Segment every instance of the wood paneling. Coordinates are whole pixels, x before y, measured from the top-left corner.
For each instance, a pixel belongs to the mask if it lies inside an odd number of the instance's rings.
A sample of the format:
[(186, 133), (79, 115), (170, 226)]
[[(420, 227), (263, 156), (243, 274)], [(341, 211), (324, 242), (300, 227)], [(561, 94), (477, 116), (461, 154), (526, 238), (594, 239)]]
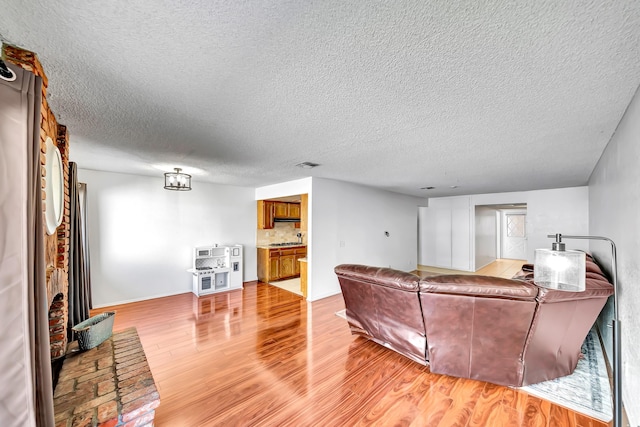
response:
[[(478, 381), (431, 374), (429, 369), (372, 342), (352, 336), (345, 321), (333, 313), (345, 307), (340, 294), (308, 304), (302, 297), (264, 283), (246, 284), (243, 290), (197, 298), (191, 293), (101, 309), (116, 311), (114, 331), (133, 326), (137, 328), (161, 396), (161, 403), (156, 412), (155, 426), (349, 426), (360, 425), (393, 426), (581, 426), (605, 427), (602, 423), (516, 390)], [(216, 310), (205, 317), (198, 313), (203, 298), (211, 298)], [(230, 294), (232, 303), (221, 297)]]
[(306, 233), (308, 228), (308, 194), (301, 194), (300, 215), (301, 220), (299, 226), (301, 232)]
[(301, 292), (304, 298), (306, 299), (308, 295), (307, 268), (307, 261), (299, 261), (300, 282)]

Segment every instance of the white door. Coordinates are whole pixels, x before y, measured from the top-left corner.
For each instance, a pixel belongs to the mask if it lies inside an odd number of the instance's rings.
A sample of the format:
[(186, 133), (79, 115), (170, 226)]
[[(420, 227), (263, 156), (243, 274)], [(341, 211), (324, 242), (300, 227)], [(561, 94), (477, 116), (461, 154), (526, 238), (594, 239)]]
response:
[(516, 259), (527, 259), (526, 250), (527, 235), (526, 232), (526, 211), (502, 211), (502, 251), (501, 258)]

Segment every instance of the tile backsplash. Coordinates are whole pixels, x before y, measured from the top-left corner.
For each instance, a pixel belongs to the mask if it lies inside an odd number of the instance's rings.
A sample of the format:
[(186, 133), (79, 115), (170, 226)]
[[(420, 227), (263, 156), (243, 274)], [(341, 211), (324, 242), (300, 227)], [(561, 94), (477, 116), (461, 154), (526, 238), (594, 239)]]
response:
[[(294, 223), (290, 223), (276, 222), (273, 229), (258, 229), (256, 242), (258, 246), (264, 246), (274, 243), (299, 242), (296, 234), (301, 230), (294, 227)], [(306, 243), (306, 233), (302, 232), (302, 237), (303, 243)]]

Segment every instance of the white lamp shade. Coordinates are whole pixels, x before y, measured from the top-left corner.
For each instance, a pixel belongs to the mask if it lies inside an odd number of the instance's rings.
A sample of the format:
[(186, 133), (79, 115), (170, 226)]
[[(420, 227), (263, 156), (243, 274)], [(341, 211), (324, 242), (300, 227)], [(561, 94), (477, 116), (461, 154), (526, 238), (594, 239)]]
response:
[(574, 292), (580, 292), (585, 290), (586, 261), (584, 252), (568, 250), (564, 251), (551, 250), (547, 249), (538, 249), (535, 251), (534, 272), (534, 282), (539, 286), (551, 289)]

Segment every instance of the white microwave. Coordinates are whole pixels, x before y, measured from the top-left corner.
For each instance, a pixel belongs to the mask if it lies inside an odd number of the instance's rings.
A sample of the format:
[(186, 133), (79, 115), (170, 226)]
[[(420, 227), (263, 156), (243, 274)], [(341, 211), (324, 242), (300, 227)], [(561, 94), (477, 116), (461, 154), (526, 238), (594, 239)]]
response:
[(207, 258), (211, 258), (213, 255), (213, 248), (211, 247), (200, 247), (195, 249), (195, 257), (196, 259)]
[(229, 248), (224, 246), (220, 247), (213, 247), (207, 246), (209, 247), (199, 247), (195, 249), (195, 258), (198, 259), (226, 256), (229, 252)]

